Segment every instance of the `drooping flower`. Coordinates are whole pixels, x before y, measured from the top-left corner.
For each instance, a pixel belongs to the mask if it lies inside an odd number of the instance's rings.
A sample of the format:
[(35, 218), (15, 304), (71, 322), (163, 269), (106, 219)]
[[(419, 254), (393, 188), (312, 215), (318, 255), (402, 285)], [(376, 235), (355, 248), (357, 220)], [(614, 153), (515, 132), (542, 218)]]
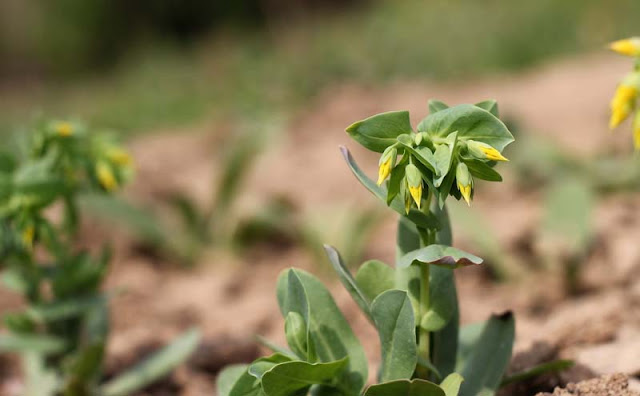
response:
[(462, 196), (469, 206), (470, 206), (473, 185), (473, 180), (471, 175), (469, 172), (467, 165), (462, 162), (457, 165), (456, 174), (457, 186)]
[(621, 123), (631, 114), (638, 94), (638, 91), (636, 87), (622, 83), (617, 88), (614, 96), (610, 103), (611, 115), (609, 126), (612, 130), (615, 128)]
[(620, 54), (630, 56), (640, 56), (640, 37), (633, 37), (630, 38), (619, 40), (610, 43), (609, 48), (614, 51)]
[(467, 140), (467, 146), (470, 154), (476, 158), (481, 159), (485, 159), (495, 161), (510, 161), (505, 157), (496, 149), (490, 145), (485, 143), (472, 140)]
[(54, 128), (57, 134), (62, 137), (68, 137), (72, 135), (73, 133), (73, 128), (71, 124), (67, 122), (59, 122), (55, 124)]
[(103, 162), (99, 162), (96, 166), (96, 176), (99, 182), (105, 190), (110, 192), (114, 190), (119, 186), (111, 168), (108, 164)]
[(391, 171), (395, 165), (397, 157), (397, 150), (394, 146), (390, 146), (385, 150), (380, 158), (379, 162), (378, 179), (377, 184), (381, 185), (391, 173)]
[(408, 164), (405, 168), (405, 172), (407, 185), (411, 196), (419, 209), (421, 208), (422, 192), (422, 177), (420, 171), (416, 166), (412, 164)]

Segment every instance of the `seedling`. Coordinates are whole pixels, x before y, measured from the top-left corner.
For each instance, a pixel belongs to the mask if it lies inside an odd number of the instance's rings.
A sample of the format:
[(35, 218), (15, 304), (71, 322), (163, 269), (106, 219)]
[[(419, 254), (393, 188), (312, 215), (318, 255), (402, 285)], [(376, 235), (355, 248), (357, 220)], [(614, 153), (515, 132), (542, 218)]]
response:
[(77, 198), (80, 193), (90, 191), (101, 194), (112, 194), (129, 180), (132, 170), (132, 159), (126, 151), (106, 135), (92, 133), (81, 124), (66, 122), (43, 122), (37, 125), (22, 154), (3, 154), (0, 163), (0, 246), (2, 277), (6, 286), (21, 294), (26, 304), (25, 309), (3, 315), (3, 319), (8, 332), (0, 334), (0, 352), (18, 352), (22, 360), (25, 379), (25, 394), (42, 396), (57, 395), (74, 396), (97, 395), (110, 396), (127, 395), (167, 373), (190, 354), (198, 342), (198, 333), (191, 331), (132, 370), (104, 382), (102, 369), (109, 328), (108, 303), (111, 293), (100, 292), (110, 259), (109, 250), (105, 248), (98, 254), (78, 249), (77, 233), (80, 221)]
[(397, 236), (397, 259), (394, 268), (378, 260), (366, 261), (353, 276), (337, 251), (328, 245), (325, 250), (342, 283), (379, 334), (382, 358), (376, 384), (367, 386), (368, 364), (362, 347), (324, 285), (310, 273), (296, 269), (285, 270), (278, 279), (277, 298), (285, 322), (286, 348), (265, 342), (275, 353), (246, 365), (227, 367), (218, 378), (219, 396), (261, 395), (265, 396), (318, 395), (370, 396), (427, 395), (443, 396), (493, 394), (503, 381), (504, 372), (510, 360), (514, 337), (514, 318), (510, 312), (492, 316), (487, 322), (460, 328), (454, 270), (483, 263), (479, 257), (452, 247), (451, 231), (445, 203), (450, 195), (471, 205), (477, 180), (500, 181), (502, 177), (493, 169), (497, 161), (506, 161), (501, 151), (514, 140), (508, 129), (499, 119), (496, 101), (450, 107), (440, 101), (429, 101), (430, 115), (420, 122), (415, 133), (410, 123), (409, 113), (404, 111), (379, 114), (355, 123), (346, 129), (349, 135), (365, 147), (381, 154), (377, 184), (362, 171), (345, 148), (341, 149), (348, 166), (359, 181), (378, 198), (400, 215)]

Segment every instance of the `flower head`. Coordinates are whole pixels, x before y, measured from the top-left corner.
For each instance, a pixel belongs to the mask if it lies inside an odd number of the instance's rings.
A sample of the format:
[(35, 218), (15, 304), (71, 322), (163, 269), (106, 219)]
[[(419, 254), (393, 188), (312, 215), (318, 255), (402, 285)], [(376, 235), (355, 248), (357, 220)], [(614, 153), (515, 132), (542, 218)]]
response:
[(457, 165), (456, 174), (457, 186), (462, 196), (465, 200), (470, 207), (473, 184), (473, 180), (469, 172), (467, 165), (462, 162)]
[(470, 154), (476, 158), (481, 159), (496, 161), (508, 161), (508, 159), (501, 154), (498, 150), (488, 144), (472, 140), (467, 140), (467, 146)]
[(620, 54), (630, 56), (640, 56), (640, 37), (633, 37), (630, 38), (619, 40), (610, 43), (609, 48), (614, 51)]
[(99, 182), (106, 191), (111, 191), (115, 190), (118, 186), (117, 181), (110, 166), (103, 162), (99, 162), (96, 166), (96, 176)]

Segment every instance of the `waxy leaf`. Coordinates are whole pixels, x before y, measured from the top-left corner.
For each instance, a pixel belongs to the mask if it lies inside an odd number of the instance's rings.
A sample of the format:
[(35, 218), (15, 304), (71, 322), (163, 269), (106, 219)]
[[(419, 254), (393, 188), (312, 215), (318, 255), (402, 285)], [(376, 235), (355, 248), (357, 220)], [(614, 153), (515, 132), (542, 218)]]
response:
[[(229, 396), (230, 392), (239, 380), (243, 375), (247, 375), (247, 371), (248, 365), (244, 364), (238, 364), (236, 365), (231, 365), (224, 368), (219, 374), (216, 382), (217, 394), (220, 396)], [(255, 378), (253, 380), (255, 383)]]
[(460, 374), (456, 373), (452, 373), (445, 378), (439, 386), (444, 390), (446, 396), (458, 396), (460, 387), (464, 379)]
[(496, 171), (486, 163), (476, 160), (468, 161), (465, 162), (469, 170), (469, 171), (473, 177), (484, 180), (498, 182), (502, 181), (502, 176)]
[(457, 137), (457, 132), (454, 132), (446, 138), (447, 143), (445, 144), (438, 145), (434, 153), (435, 165), (435, 174), (433, 182), (435, 187), (439, 187), (451, 169), (452, 159)]
[[(415, 224), (424, 228), (431, 229), (437, 229), (441, 227), (433, 215), (425, 213), (414, 208), (411, 209), (407, 216), (404, 203), (400, 197), (396, 196), (391, 203), (390, 206), (393, 210), (402, 215), (407, 217)], [(371, 192), (377, 197), (384, 202), (386, 202), (387, 192), (385, 188), (376, 184), (373, 180), (369, 179), (359, 167), (353, 159), (350, 153), (345, 147), (340, 147), (341, 151), (346, 161), (356, 178)]]
[(395, 197), (400, 193), (403, 180), (405, 176), (405, 168), (409, 161), (409, 156), (405, 155), (392, 170), (387, 187), (388, 189), (386, 200), (387, 207), (389, 206)]
[(476, 106), (468, 104), (462, 104), (439, 111), (426, 117), (418, 126), (418, 132), (426, 132), (432, 136), (445, 138), (450, 134), (457, 131), (459, 140), (470, 139), (488, 144), (500, 151), (501, 151), (514, 140), (512, 135), (502, 121), (488, 111)]
[(449, 108), (449, 106), (443, 102), (438, 100), (432, 99), (428, 101), (428, 105), (429, 113), (432, 114), (442, 110)]
[(283, 315), (293, 311), (299, 313), (305, 320), (309, 334), (308, 343), (308, 361), (329, 363), (348, 357), (348, 366), (337, 379), (337, 386), (349, 393), (357, 394), (361, 391), (367, 378), (368, 366), (363, 348), (356, 337), (325, 286), (311, 274), (298, 269), (291, 269), (283, 271), (278, 280), (278, 302)]
[(355, 277), (355, 281), (362, 293), (366, 297), (368, 301), (373, 301), (377, 296), (386, 291), (394, 288), (395, 284), (395, 272), (393, 268), (386, 264), (378, 260), (369, 260), (362, 264), (356, 273)]
[(434, 244), (409, 253), (402, 257), (398, 263), (398, 268), (405, 268), (417, 262), (427, 264), (439, 265), (449, 268), (458, 268), (464, 266), (481, 264), (483, 260), (476, 256), (453, 247), (444, 245)]
[(51, 336), (45, 335), (15, 334), (0, 334), (0, 352), (33, 352), (41, 354), (48, 354), (61, 352), (66, 348), (66, 344), (63, 339)]
[(270, 356), (261, 358), (258, 359), (249, 365), (247, 372), (259, 380), (261, 380), (263, 376), (266, 372), (270, 370), (277, 365), (283, 363), (292, 361), (291, 357), (281, 354), (277, 353)]
[(399, 290), (388, 290), (377, 297), (374, 301), (371, 308), (374, 321), (379, 334), (381, 349), (382, 360), (378, 379), (383, 382), (400, 379), (410, 379), (415, 369), (417, 361), (417, 348), (415, 340), (415, 320), (412, 305), (406, 292)]
[(398, 380), (370, 386), (365, 393), (364, 396), (447, 396), (442, 388), (436, 384), (425, 380), (416, 379), (412, 381), (406, 380)]
[(438, 267), (432, 267), (430, 273), (430, 286), (429, 290), (431, 303), (429, 309), (420, 320), (419, 324), (423, 329), (433, 332), (440, 330), (451, 320), (455, 308), (456, 302), (455, 289), (451, 289), (454, 284), (453, 270), (448, 268)]
[(349, 126), (346, 131), (352, 138), (368, 149), (377, 152), (381, 153), (388, 147), (396, 142), (396, 138), (400, 135), (412, 132), (412, 128), (410, 123), (409, 112), (405, 111), (395, 111), (378, 114), (357, 122)]
[(340, 377), (341, 372), (345, 370), (349, 359), (345, 358), (331, 362), (313, 364), (301, 361), (294, 361), (278, 364), (262, 375), (262, 390), (268, 396), (288, 396), (305, 394), (310, 387), (317, 384), (332, 385), (336, 384), (336, 379)]
[(340, 281), (356, 303), (371, 322), (373, 322), (370, 309), (370, 304), (372, 300), (367, 297), (351, 274), (349, 270), (344, 263), (338, 251), (330, 245), (324, 245), (324, 248), (331, 264), (338, 275)]
[(499, 117), (499, 113), (497, 101), (492, 99), (488, 100), (486, 100), (481, 102), (475, 103), (475, 107), (476, 106), (488, 111), (496, 117)]
[(495, 391), (499, 386), (510, 361), (515, 334), (515, 321), (512, 313), (508, 312), (501, 315), (493, 315), (484, 327), (478, 339), (474, 345), (465, 363), (461, 373), (465, 380), (461, 387), (460, 396), (475, 396), (482, 391)]

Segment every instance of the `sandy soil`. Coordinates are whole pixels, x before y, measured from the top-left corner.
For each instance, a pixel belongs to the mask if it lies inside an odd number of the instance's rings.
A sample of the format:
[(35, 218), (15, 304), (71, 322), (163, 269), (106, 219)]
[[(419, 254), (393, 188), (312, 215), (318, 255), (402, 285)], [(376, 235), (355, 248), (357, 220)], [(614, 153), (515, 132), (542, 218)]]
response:
[[(426, 115), (426, 100), (434, 97), (453, 104), (496, 98), (500, 104), (502, 116), (515, 120), (525, 130), (548, 138), (567, 149), (585, 156), (606, 150), (623, 151), (632, 143), (628, 130), (614, 135), (607, 132), (607, 105), (618, 78), (626, 72), (629, 62), (612, 56), (593, 56), (545, 65), (523, 74), (450, 84), (429, 83), (394, 83), (382, 88), (343, 86), (330, 88), (287, 125), (286, 129), (261, 156), (249, 177), (238, 205), (241, 211), (252, 211), (277, 194), (290, 197), (303, 214), (334, 206), (376, 204), (375, 200), (354, 179), (340, 157), (338, 145), (347, 145), (366, 171), (374, 174), (377, 158), (359, 147), (342, 130), (352, 122), (381, 111), (408, 109), (415, 124)], [(108, 371), (117, 371), (185, 328), (196, 325), (204, 331), (204, 343), (194, 358), (166, 381), (143, 392), (147, 395), (213, 395), (215, 374), (223, 364), (252, 360), (260, 352), (251, 339), (256, 333), (284, 344), (283, 325), (275, 302), (274, 285), (279, 271), (292, 265), (320, 274), (331, 282), (334, 295), (375, 362), (378, 358), (377, 335), (333, 277), (301, 248), (258, 250), (242, 257), (215, 248), (205, 253), (194, 269), (186, 270), (142, 256), (126, 239), (116, 237), (118, 250), (106, 287), (124, 286), (128, 291), (114, 301), (112, 312), (114, 332), (109, 347)], [(527, 277), (502, 285), (491, 281), (483, 268), (463, 269), (458, 272), (463, 323), (484, 320), (490, 313), (513, 309), (517, 319), (517, 342), (513, 370), (556, 358), (576, 359), (576, 367), (559, 375), (550, 375), (503, 392), (512, 395), (532, 394), (604, 374), (623, 373), (630, 377), (630, 388), (639, 389), (640, 363), (640, 211), (640, 197), (612, 196), (597, 205), (596, 245), (583, 264), (584, 294), (567, 296), (558, 273), (533, 270)], [(128, 191), (133, 200), (153, 204), (156, 197), (173, 190), (185, 191), (201, 203), (209, 198), (210, 181), (216, 177), (214, 164), (222, 150), (219, 129), (206, 125), (191, 132), (165, 131), (130, 142), (138, 165), (138, 182)], [(485, 215), (501, 243), (516, 254), (531, 237), (540, 217), (540, 197), (536, 191), (523, 193), (516, 186), (507, 165), (501, 165), (506, 175), (504, 184), (479, 185), (474, 206)], [(394, 222), (391, 213), (379, 228), (365, 250), (365, 257), (393, 262)], [(0, 309), (5, 310), (20, 302), (0, 290)], [(573, 387), (561, 394), (599, 395), (628, 393), (577, 393)], [(455, 244), (473, 252), (473, 246), (463, 239)]]

